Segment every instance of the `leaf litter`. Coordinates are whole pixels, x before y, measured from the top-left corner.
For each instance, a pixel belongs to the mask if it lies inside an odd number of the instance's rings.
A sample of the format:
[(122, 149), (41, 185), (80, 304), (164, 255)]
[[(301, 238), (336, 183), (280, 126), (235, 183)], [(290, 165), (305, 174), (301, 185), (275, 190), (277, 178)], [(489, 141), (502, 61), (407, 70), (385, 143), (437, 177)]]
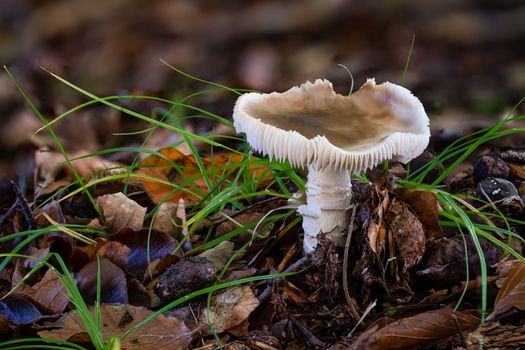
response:
[[(469, 348), (482, 342), (510, 346), (523, 343), (523, 264), (509, 263), (508, 253), (489, 239), (505, 237), (512, 248), (523, 254), (523, 184), (522, 159), (512, 152), (480, 154), (471, 166), (459, 168), (442, 184), (453, 195), (462, 195), (464, 211), (483, 210), (484, 216), (474, 215), (474, 225), (492, 235), (475, 241), (460, 222), (453, 222), (435, 187), (412, 188), (400, 185), (394, 178), (407, 176), (407, 171), (395, 161), (382, 171), (376, 169), (365, 174), (374, 184), (355, 178), (353, 183), (356, 200), (355, 222), (348, 250), (348, 261), (343, 265), (344, 251), (321, 238), (321, 247), (313, 257), (303, 257), (300, 249), (302, 233), (292, 202), (272, 194), (289, 191), (294, 198), (302, 198), (298, 185), (285, 178), (282, 184), (275, 183), (271, 163), (258, 161), (256, 157), (224, 151), (211, 152), (199, 144), (200, 158), (188, 148), (168, 146), (136, 162), (136, 157), (110, 158), (99, 154), (71, 162), (82, 177), (93, 198), (71, 182), (75, 180), (62, 155), (44, 148), (38, 151), (33, 186), (23, 191), (12, 185), (4, 196), (12, 201), (3, 208), (1, 219), (2, 237), (21, 234), (15, 238), (2, 240), (0, 247), (3, 253), (15, 252), (32, 257), (10, 256), (0, 274), (0, 333), (6, 339), (24, 334), (89, 344), (88, 333), (61, 279), (60, 262), (51, 255), (46, 266), (39, 263), (51, 254), (59, 254), (80, 294), (93, 313), (99, 288), (102, 335), (106, 341), (125, 332), (152, 315), (157, 309), (206, 288), (208, 296), (191, 298), (138, 328), (122, 340), (122, 348), (216, 348), (219, 341), (230, 348), (280, 349), (319, 348), (387, 349), (456, 347)], [(241, 198), (213, 208), (198, 221), (195, 216), (234, 180), (237, 187), (248, 186), (261, 193), (252, 199)], [(249, 283), (211, 292), (216, 284), (282, 272), (297, 272), (289, 277)], [(479, 311), (479, 288), (484, 282), (489, 287), (489, 316), (483, 325)], [(445, 168), (438, 167), (424, 177), (427, 184), (437, 178)], [(429, 151), (424, 161), (415, 159), (413, 171), (437, 157)], [(348, 300), (344, 294), (342, 271), (346, 268)], [(88, 153), (84, 149), (68, 154), (72, 160)], [(26, 230), (44, 230), (25, 241)], [(482, 257), (488, 268), (485, 282), (480, 263)], [(506, 329), (513, 335), (505, 340), (497, 329)], [(129, 164), (130, 169), (107, 170)], [(484, 257), (475, 248), (479, 243)]]

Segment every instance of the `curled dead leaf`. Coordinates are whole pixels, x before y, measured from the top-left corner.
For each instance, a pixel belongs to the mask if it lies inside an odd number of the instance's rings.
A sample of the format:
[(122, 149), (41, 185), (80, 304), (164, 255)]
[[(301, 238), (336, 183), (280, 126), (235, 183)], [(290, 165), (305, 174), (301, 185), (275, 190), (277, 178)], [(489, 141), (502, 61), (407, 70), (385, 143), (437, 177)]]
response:
[(292, 301), (296, 304), (300, 306), (303, 305), (308, 302), (307, 295), (300, 289), (295, 285), (290, 282), (286, 281), (282, 287), (284, 291)]
[(234, 243), (228, 241), (224, 241), (212, 248), (206, 250), (198, 255), (205, 258), (214, 264), (217, 269), (222, 269), (225, 265), (229, 258), (230, 258), (234, 248)]
[(380, 234), (380, 230), (383, 225), (384, 215), (390, 204), (390, 200), (388, 192), (386, 189), (381, 190), (377, 189), (376, 190), (377, 195), (382, 199), (376, 208), (374, 208), (373, 213), (370, 217), (367, 234), (370, 246), (373, 252), (380, 256), (385, 246), (385, 241), (386, 237)]
[(31, 324), (42, 318), (42, 315), (35, 305), (26, 298), (20, 295), (14, 293), (5, 297), (0, 300), (0, 322), (8, 324), (12, 327), (22, 325)]
[[(143, 280), (144, 274), (148, 268), (148, 265), (158, 259), (162, 259), (174, 252), (178, 243), (173, 237), (163, 232), (151, 231), (148, 229), (143, 229), (139, 231), (133, 231), (128, 228), (125, 228), (115, 235), (111, 237), (112, 241), (116, 241), (122, 243), (130, 249), (125, 270), (140, 280)], [(147, 243), (149, 241), (149, 248)]]
[[(35, 151), (35, 166), (36, 168), (34, 181), (35, 183), (35, 196), (37, 197), (54, 192), (59, 188), (67, 185), (74, 177), (73, 171), (67, 163), (62, 153), (53, 151), (46, 147)], [(84, 177), (106, 169), (117, 167), (120, 164), (103, 159), (98, 156), (91, 156), (84, 158), (80, 158), (91, 153), (83, 150), (67, 154), (70, 162), (74, 169), (80, 177)]]
[(178, 237), (181, 230), (182, 219), (178, 217), (177, 213), (178, 209), (178, 205), (174, 203), (170, 202), (163, 202), (159, 207), (153, 219), (152, 229), (157, 231), (164, 232), (174, 237)]
[(418, 264), (421, 260), (425, 251), (426, 238), (423, 226), (415, 214), (410, 210), (406, 204), (397, 200), (391, 204), (385, 218), (388, 224), (388, 227), (392, 234), (394, 241), (389, 243), (395, 244), (399, 253), (399, 258), (404, 262), (403, 267), (404, 271)]
[(217, 295), (213, 298), (211, 306), (209, 310), (205, 310), (199, 318), (201, 331), (207, 334), (211, 334), (209, 323), (212, 325), (215, 332), (221, 333), (239, 325), (244, 322), (257, 307), (260, 303), (258, 299), (254, 294), (250, 287), (244, 285), (230, 288)]
[(97, 198), (97, 205), (100, 209), (104, 217), (106, 227), (113, 233), (117, 233), (124, 228), (128, 228), (134, 231), (138, 231), (142, 228), (147, 208), (141, 206), (137, 203), (126, 196), (121, 192), (118, 193), (105, 195)]
[(513, 308), (516, 308), (525, 312), (525, 263), (519, 262), (512, 270), (503, 283), (496, 297), (493, 311), (487, 318), (487, 320), (491, 320), (498, 316), (503, 314)]
[[(101, 301), (107, 303), (117, 303), (128, 304), (128, 299), (126, 277), (121, 268), (114, 264), (108, 258), (102, 258), (100, 261), (100, 279)], [(96, 301), (98, 268), (98, 261), (95, 259), (83, 267), (75, 276), (79, 289), (87, 303), (91, 303)]]
[(435, 193), (423, 190), (406, 188), (396, 189), (395, 194), (413, 210), (417, 217), (424, 227), (427, 239), (441, 236), (441, 229), (438, 216), (439, 206)]
[(21, 292), (24, 296), (34, 303), (44, 314), (53, 315), (61, 314), (69, 304), (68, 293), (56, 274), (52, 269), (48, 269), (41, 280), (31, 287), (25, 286), (24, 287)]
[(365, 331), (356, 341), (351, 349), (358, 350), (364, 349), (373, 350), (380, 350), (411, 349), (420, 346), (425, 345), (456, 334), (460, 331), (472, 328), (480, 324), (480, 319), (467, 313), (457, 312), (453, 312), (451, 308), (447, 307), (422, 313), (395, 321), (371, 333)]

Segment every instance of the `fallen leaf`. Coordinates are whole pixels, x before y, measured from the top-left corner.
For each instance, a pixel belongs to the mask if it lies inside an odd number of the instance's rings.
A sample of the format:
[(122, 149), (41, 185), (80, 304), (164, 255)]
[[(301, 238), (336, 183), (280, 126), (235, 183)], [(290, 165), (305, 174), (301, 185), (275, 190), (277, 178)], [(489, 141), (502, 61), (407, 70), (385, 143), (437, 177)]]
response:
[(411, 349), (416, 347), (425, 345), (456, 334), (460, 331), (472, 328), (480, 324), (480, 318), (466, 313), (458, 312), (453, 312), (451, 308), (447, 307), (422, 313), (395, 321), (371, 333), (366, 333), (367, 337), (359, 337), (353, 345), (352, 349), (357, 350), (366, 349), (371, 350), (394, 349)]
[(147, 289), (142, 283), (135, 278), (127, 276), (127, 284), (129, 304), (137, 306), (150, 307), (152, 306), (152, 301)]
[[(135, 173), (141, 175), (160, 180), (158, 181), (142, 177), (134, 177), (129, 181), (141, 185), (155, 204), (166, 201), (176, 203), (182, 198), (189, 203), (197, 203), (204, 195), (208, 194), (208, 188), (205, 180), (193, 155), (185, 155), (173, 147), (166, 147), (158, 151), (159, 154), (151, 155), (139, 163), (139, 168)], [(241, 154), (230, 154), (224, 153), (216, 154), (212, 159), (203, 157), (202, 156), (201, 161), (207, 171), (207, 176), (220, 180), (223, 175), (223, 168), (240, 162), (244, 160), (245, 156)], [(250, 169), (256, 178), (263, 178), (268, 172), (266, 168), (255, 165), (250, 165)], [(182, 186), (185, 188), (175, 191), (177, 186)]]
[(512, 176), (519, 179), (524, 180), (525, 178), (525, 166), (523, 165), (508, 163)]
[(0, 316), (6, 319), (13, 325), (22, 325), (31, 324), (42, 318), (42, 314), (40, 312), (35, 306), (34, 304), (24, 297), (15, 293), (13, 293), (4, 298), (0, 300)]
[(13, 325), (7, 318), (0, 314), (0, 334), (7, 333), (8, 333), (12, 331), (14, 327)]
[(212, 334), (208, 322), (212, 325), (215, 332), (221, 333), (239, 325), (247, 319), (260, 303), (249, 286), (242, 285), (230, 288), (219, 294), (213, 298), (211, 306), (209, 310), (204, 310), (200, 317), (200, 330), (207, 334)]
[(49, 222), (46, 217), (41, 214), (45, 213), (52, 219), (57, 222), (61, 224), (67, 223), (66, 221), (59, 203), (57, 200), (53, 200), (44, 206), (36, 210), (34, 214), (35, 219), (37, 223), (40, 227), (44, 227), (49, 225)]
[[(186, 186), (193, 190), (206, 191), (206, 184), (201, 175), (196, 161), (192, 155), (187, 156), (176, 149), (171, 147), (167, 147), (158, 151), (159, 155), (152, 155), (143, 160), (139, 164), (139, 168), (136, 174), (143, 175), (164, 181), (170, 181), (176, 183), (172, 186), (168, 185), (164, 183), (139, 177), (131, 179), (132, 182), (141, 184), (155, 204), (165, 201), (177, 203), (179, 199), (183, 197), (191, 203), (198, 202), (199, 198), (189, 194), (185, 194), (181, 191), (173, 193), (177, 183), (173, 180), (177, 179), (179, 184), (189, 181), (193, 184)], [(184, 175), (177, 174), (177, 169)]]
[(45, 147), (35, 151), (34, 159), (35, 159), (34, 185), (35, 191), (35, 197), (38, 198), (55, 191), (59, 188), (67, 186), (71, 182), (66, 179), (57, 179), (64, 165), (64, 159), (61, 153), (51, 151), (49, 148)]
[(178, 237), (181, 230), (182, 221), (181, 218), (178, 218), (177, 213), (178, 205), (174, 203), (170, 202), (164, 202), (159, 206), (158, 210), (153, 218), (152, 229), (157, 231), (166, 233), (176, 238)]
[[(110, 238), (111, 240), (119, 242), (130, 248), (126, 265), (126, 271), (133, 275), (140, 280), (143, 280), (144, 274), (149, 264), (158, 259), (162, 259), (168, 255), (172, 254), (179, 243), (171, 236), (163, 232), (151, 231), (147, 228), (136, 232), (126, 228)], [(148, 240), (149, 242), (149, 257), (148, 254)]]
[[(66, 161), (62, 153), (49, 150), (49, 148), (45, 147), (35, 152), (35, 196), (37, 197), (54, 192), (59, 188), (68, 185), (75, 177), (72, 170)], [(98, 156), (91, 156), (84, 158), (79, 158), (91, 153), (83, 150), (68, 154), (71, 164), (80, 177), (84, 177), (102, 170), (119, 166), (120, 164), (103, 159)]]
[(241, 337), (246, 336), (249, 334), (249, 329), (250, 323), (248, 319), (246, 319), (238, 325), (229, 329), (228, 328), (228, 333), (229, 333), (237, 337)]
[(52, 269), (48, 269), (41, 280), (41, 281), (30, 287), (26, 286), (22, 289), (22, 294), (36, 305), (44, 314), (51, 315), (55, 315), (63, 313), (63, 312), (69, 303), (68, 294), (63, 284)]
[(105, 195), (97, 198), (97, 205), (101, 211), (104, 217), (105, 225), (111, 232), (116, 233), (125, 228), (128, 228), (134, 231), (139, 231), (143, 226), (144, 219), (147, 209), (130, 199), (121, 192), (118, 193)]
[(99, 259), (106, 258), (116, 265), (122, 269), (125, 269), (127, 262), (131, 249), (125, 245), (119, 242), (115, 241), (108, 241), (100, 245), (97, 250), (96, 253)]
[(439, 224), (438, 211), (439, 207), (436, 195), (432, 192), (423, 190), (406, 188), (400, 188), (395, 190), (395, 194), (404, 202), (408, 204), (423, 225), (425, 229), (426, 238), (429, 239), (435, 237), (439, 237), (441, 234), (441, 228)]
[[(160, 315), (153, 320), (147, 323), (122, 340), (122, 349), (132, 350), (187, 349), (193, 339), (193, 333), (187, 328), (183, 322), (174, 318)], [(106, 342), (112, 336), (118, 336), (152, 314), (152, 312), (145, 308), (128, 305), (118, 305), (102, 304), (100, 310), (101, 317), (102, 335)], [(86, 332), (79, 312), (75, 310), (68, 313), (51, 327), (61, 327), (53, 330), (38, 331), (38, 335), (44, 338), (67, 340), (79, 334)]]
[(273, 209), (269, 204), (268, 208), (252, 210), (248, 210), (236, 215), (230, 215), (235, 220), (233, 222), (227, 219), (221, 222), (217, 227), (215, 231), (215, 236), (219, 237), (228, 233), (238, 228), (238, 224), (245, 226), (252, 223), (256, 223), (260, 221), (266, 215), (269, 210)]
[(493, 312), (487, 317), (487, 321), (493, 319), (497, 316), (505, 313), (511, 309), (516, 308), (525, 312), (525, 263), (519, 262), (512, 270), (503, 283), (496, 297)]
[(423, 226), (414, 213), (410, 210), (406, 204), (398, 200), (394, 200), (384, 218), (388, 224), (388, 228), (392, 234), (394, 241), (389, 243), (396, 245), (399, 254), (398, 256), (403, 262), (403, 269), (406, 270), (418, 264), (421, 260), (425, 252), (426, 238)]
[(205, 258), (209, 261), (213, 263), (218, 270), (222, 269), (230, 258), (234, 248), (234, 243), (228, 241), (224, 241), (212, 248), (206, 250), (198, 255)]
[(384, 215), (387, 209), (390, 204), (390, 200), (387, 189), (381, 190), (376, 190), (377, 195), (381, 198), (381, 202), (379, 204), (374, 210), (372, 215), (371, 215), (368, 227), (367, 234), (370, 246), (373, 252), (379, 255), (382, 253), (382, 250), (385, 246), (385, 242), (380, 240), (385, 238), (381, 236), (380, 237), (379, 233), (382, 226), (383, 225)]
[(293, 284), (287, 281), (286, 280), (283, 286), (283, 290), (294, 303), (300, 306), (303, 305), (308, 302), (307, 296), (306, 295), (303, 291)]
[[(108, 258), (102, 258), (100, 261), (100, 278), (101, 302), (108, 303), (117, 303), (128, 304), (128, 299), (126, 277), (121, 268), (114, 264)], [(96, 300), (97, 290), (98, 260), (93, 260), (76, 273), (75, 278), (78, 284), (78, 288), (87, 303), (92, 303)]]
[(119, 267), (124, 270), (126, 266), (129, 254), (131, 249), (122, 243), (115, 241), (108, 241), (99, 238), (96, 244), (92, 244), (82, 247), (78, 247), (75, 249), (72, 261), (73, 270), (77, 270), (80, 269), (90, 262), (98, 257), (99, 259), (106, 258)]

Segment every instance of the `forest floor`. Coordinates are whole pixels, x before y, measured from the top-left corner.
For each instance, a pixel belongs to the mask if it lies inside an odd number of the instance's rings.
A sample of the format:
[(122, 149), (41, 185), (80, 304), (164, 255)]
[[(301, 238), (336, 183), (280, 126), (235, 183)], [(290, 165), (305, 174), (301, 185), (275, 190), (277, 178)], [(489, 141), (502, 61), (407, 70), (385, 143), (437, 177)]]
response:
[[(425, 7), (406, 1), (391, 2), (385, 9), (371, 2), (353, 8), (348, 1), (323, 1), (323, 12), (316, 2), (290, 1), (277, 6), (269, 0), (245, 3), (206, 1), (159, 1), (142, 8), (137, 0), (106, 0), (59, 2), (9, 0), (0, 13), (0, 61), (8, 66), (0, 76), (0, 298), (0, 348), (11, 349), (226, 349), (513, 349), (525, 347), (525, 107), (518, 103), (525, 88), (521, 18), (525, 10), (521, 1), (508, 1), (499, 7), (488, 1), (477, 4), (444, 0), (425, 2)], [(282, 91), (313, 77), (329, 78), (341, 94), (348, 94), (349, 74), (336, 63), (348, 65), (359, 83), (372, 76), (379, 81), (403, 82), (421, 99), (430, 117), (432, 136), (428, 150), (407, 165), (391, 161), (354, 176), (349, 240), (344, 247), (335, 247), (323, 238), (314, 255), (304, 256), (302, 219), (295, 209), (304, 200), (306, 171), (253, 153), (243, 135), (236, 135), (230, 119), (236, 98), (245, 92), (185, 74), (171, 65), (225, 85), (263, 91)], [(407, 75), (402, 74), (414, 32), (418, 35)]]
[[(525, 344), (523, 309), (525, 289), (524, 229), (525, 155), (522, 145), (523, 115), (511, 115), (492, 125), (449, 142), (443, 149), (426, 151), (407, 166), (393, 161), (354, 177), (350, 232), (346, 247), (335, 247), (323, 237), (313, 255), (303, 255), (301, 218), (295, 211), (305, 192), (305, 171), (252, 154), (243, 137), (234, 133), (230, 120), (190, 104), (195, 94), (174, 101), (144, 96), (97, 97), (58, 77), (57, 83), (63, 82), (91, 99), (47, 122), (11, 75), (29, 108), (43, 120), (35, 138), (52, 137), (56, 150), (41, 146), (35, 152), (31, 182), (28, 177), (2, 183), (1, 289), (2, 347), (13, 348), (52, 344), (57, 348), (123, 349), (188, 348), (274, 349), (331, 348), (377, 349), (436, 348), (513, 348)], [(91, 136), (117, 126), (128, 115), (136, 126), (116, 136), (127, 140), (124, 144), (92, 151), (67, 152), (54, 130), (69, 131), (73, 137), (61, 140), (97, 143)], [(85, 124), (79, 134), (78, 119), (94, 113), (106, 116), (101, 125)], [(218, 90), (210, 94), (241, 94), (241, 92), (209, 83)], [(142, 115), (137, 100), (144, 100), (151, 111)]]

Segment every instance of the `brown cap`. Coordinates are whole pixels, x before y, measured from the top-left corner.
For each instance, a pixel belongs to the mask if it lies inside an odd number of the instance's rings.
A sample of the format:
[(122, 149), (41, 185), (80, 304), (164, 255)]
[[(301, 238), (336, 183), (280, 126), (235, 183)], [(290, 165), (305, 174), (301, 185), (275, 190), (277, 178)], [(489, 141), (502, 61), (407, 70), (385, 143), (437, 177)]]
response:
[(248, 93), (241, 96), (236, 103), (233, 115), (235, 131), (245, 133), (249, 144), (256, 150), (274, 159), (283, 161), (288, 160), (293, 166), (305, 166), (310, 165), (317, 169), (347, 170), (354, 173), (370, 168), (387, 159), (394, 159), (406, 162), (418, 156), (428, 145), (430, 135), (429, 120), (421, 103), (408, 89), (388, 82), (377, 85), (373, 79), (369, 79), (358, 91), (350, 96), (344, 96), (334, 92), (331, 83), (327, 80), (317, 80), (313, 83), (307, 82), (298, 87), (294, 87), (283, 93)]

